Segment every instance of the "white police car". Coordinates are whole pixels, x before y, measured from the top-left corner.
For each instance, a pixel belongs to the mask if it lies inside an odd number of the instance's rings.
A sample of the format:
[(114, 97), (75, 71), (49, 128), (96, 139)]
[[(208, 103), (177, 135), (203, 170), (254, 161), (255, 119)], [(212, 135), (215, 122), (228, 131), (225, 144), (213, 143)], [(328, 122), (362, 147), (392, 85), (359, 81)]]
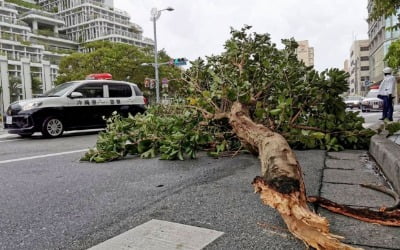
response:
[(8, 107), (4, 121), (4, 127), (9, 133), (18, 134), (24, 137), (32, 135), (35, 132), (41, 132), (44, 137), (57, 137), (62, 135), (64, 131), (105, 127), (106, 123), (103, 117), (108, 117), (115, 111), (126, 117), (129, 113), (133, 115), (145, 112), (146, 100), (137, 85), (129, 82), (100, 79), (98, 80), (89, 80), (73, 81), (64, 83), (45, 93), (39, 98), (18, 101), (13, 103)]

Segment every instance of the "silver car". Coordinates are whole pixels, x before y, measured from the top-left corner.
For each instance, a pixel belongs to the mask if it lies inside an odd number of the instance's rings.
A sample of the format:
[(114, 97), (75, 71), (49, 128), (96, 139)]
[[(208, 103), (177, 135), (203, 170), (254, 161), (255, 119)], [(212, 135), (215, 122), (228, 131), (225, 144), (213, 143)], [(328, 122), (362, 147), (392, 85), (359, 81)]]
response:
[(363, 112), (378, 111), (382, 111), (383, 109), (383, 101), (377, 97), (378, 93), (378, 89), (371, 89), (361, 103), (361, 111)]
[(344, 103), (346, 104), (346, 108), (351, 108), (349, 109), (357, 108), (357, 109), (361, 108), (361, 103), (363, 99), (363, 97), (359, 96), (348, 96), (344, 98)]

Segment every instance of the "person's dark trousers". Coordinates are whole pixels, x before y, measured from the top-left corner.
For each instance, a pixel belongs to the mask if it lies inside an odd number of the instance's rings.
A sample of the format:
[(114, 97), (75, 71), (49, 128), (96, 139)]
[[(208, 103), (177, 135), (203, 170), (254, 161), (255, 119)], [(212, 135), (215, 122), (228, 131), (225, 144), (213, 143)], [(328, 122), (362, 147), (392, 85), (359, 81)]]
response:
[(389, 95), (388, 98), (388, 106), (387, 113), (386, 117), (391, 121), (393, 121), (393, 110), (394, 112), (393, 104), (393, 100), (392, 95)]
[[(389, 105), (389, 97), (387, 96), (381, 96), (381, 98), (383, 101), (383, 106), (382, 119), (388, 118), (388, 119), (390, 118), (386, 115), (388, 115)], [(393, 110), (393, 107), (392, 108)]]

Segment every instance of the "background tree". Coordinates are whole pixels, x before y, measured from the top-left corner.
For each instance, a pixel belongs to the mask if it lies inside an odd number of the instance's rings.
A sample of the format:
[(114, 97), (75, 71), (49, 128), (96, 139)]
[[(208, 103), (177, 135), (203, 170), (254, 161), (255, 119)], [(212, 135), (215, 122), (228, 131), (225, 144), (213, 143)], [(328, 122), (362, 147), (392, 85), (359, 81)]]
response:
[(32, 91), (33, 94), (41, 94), (42, 92), (42, 80), (41, 82), (40, 78), (36, 77), (31, 77)]
[(384, 59), (388, 64), (391, 67), (397, 71), (400, 65), (400, 40), (398, 40), (393, 42), (392, 42)]
[[(368, 21), (379, 20), (383, 17), (385, 18), (395, 15), (393, 16), (398, 16), (398, 17), (400, 21), (400, 15), (397, 13), (400, 7), (400, 0), (373, 0), (371, 13), (370, 14)], [(400, 22), (395, 25), (387, 28), (396, 29), (400, 28)]]
[(9, 83), (10, 97), (10, 101), (13, 102), (19, 100), (20, 93), (21, 79), (20, 77), (12, 76), (10, 77), (9, 78)]
[[(59, 75), (56, 80), (56, 84), (74, 80), (82, 80), (88, 75), (94, 73), (101, 73), (106, 72), (112, 74), (114, 80), (128, 80), (137, 84), (144, 90), (143, 82), (146, 77), (154, 78), (154, 67), (140, 65), (143, 63), (150, 63), (154, 60), (151, 49), (145, 48), (141, 48), (131, 45), (119, 43), (113, 43), (106, 41), (99, 41), (85, 44), (83, 50), (87, 53), (74, 53), (62, 59), (60, 63)], [(175, 80), (170, 84), (173, 86), (179, 86), (178, 79), (180, 79), (181, 72), (178, 68), (165, 65), (159, 67), (160, 79), (164, 77)], [(160, 62), (167, 61), (171, 59), (164, 51), (160, 51)], [(171, 88), (175, 91), (180, 88)]]

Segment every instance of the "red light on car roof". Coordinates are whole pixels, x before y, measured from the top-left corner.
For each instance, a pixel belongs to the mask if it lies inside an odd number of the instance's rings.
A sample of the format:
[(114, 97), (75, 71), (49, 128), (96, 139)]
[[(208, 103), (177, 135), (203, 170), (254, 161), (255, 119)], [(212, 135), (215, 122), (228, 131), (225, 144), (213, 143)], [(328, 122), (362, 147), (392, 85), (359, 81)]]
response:
[(91, 74), (86, 77), (86, 80), (112, 80), (112, 75), (109, 73), (97, 73), (95, 74)]
[(379, 85), (372, 85), (374, 86), (370, 86), (370, 89), (379, 89)]

